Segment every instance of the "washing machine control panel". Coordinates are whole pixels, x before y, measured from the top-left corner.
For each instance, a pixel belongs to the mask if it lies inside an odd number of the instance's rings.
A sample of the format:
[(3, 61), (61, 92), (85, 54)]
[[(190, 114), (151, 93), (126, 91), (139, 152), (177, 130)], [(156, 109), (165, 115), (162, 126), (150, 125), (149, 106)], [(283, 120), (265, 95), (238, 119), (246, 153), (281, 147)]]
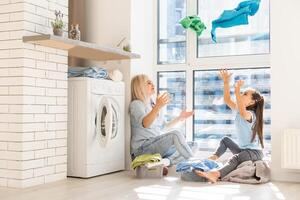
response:
[(123, 82), (117, 82), (106, 80), (94, 80), (92, 83), (91, 92), (95, 94), (99, 94), (116, 95), (124, 95), (125, 93), (125, 87)]

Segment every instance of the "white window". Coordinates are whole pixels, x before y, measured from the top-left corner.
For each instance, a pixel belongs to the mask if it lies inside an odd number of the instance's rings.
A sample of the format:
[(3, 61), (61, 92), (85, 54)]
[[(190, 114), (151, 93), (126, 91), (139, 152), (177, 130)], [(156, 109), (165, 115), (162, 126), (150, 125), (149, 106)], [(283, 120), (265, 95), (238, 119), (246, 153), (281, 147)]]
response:
[[(163, 113), (167, 123), (168, 122), (179, 116), (180, 112), (185, 109), (186, 105), (186, 93), (185, 95), (186, 89), (186, 75), (185, 71), (177, 71), (175, 72), (169, 71), (167, 72), (159, 72), (157, 73), (158, 79), (158, 93), (167, 92), (171, 95), (171, 100), (170, 104), (169, 104), (163, 108)], [(185, 134), (185, 124), (180, 124), (180, 126), (175, 128), (180, 128)]]
[(157, 63), (160, 64), (182, 63), (186, 63), (186, 30), (179, 24), (179, 20), (186, 15), (186, 1), (180, 0), (159, 0), (158, 7), (159, 28), (158, 29), (158, 56)]
[[(264, 95), (267, 100), (265, 106), (264, 126), (266, 147), (270, 150), (270, 125), (271, 121), (270, 116), (271, 103), (270, 96), (270, 79), (269, 46), (269, 0), (262, 0), (258, 12), (253, 16), (249, 16), (249, 24), (241, 26), (228, 28), (221, 28), (217, 29), (217, 43), (212, 42), (210, 37), (211, 21), (217, 18), (226, 9), (234, 9), (241, 1), (233, 0), (229, 2), (225, 0), (157, 0), (156, 12), (157, 18), (155, 28), (157, 39), (156, 51), (157, 59), (156, 70), (158, 74), (157, 80), (158, 86), (158, 90), (162, 90), (165, 86), (161, 80), (173, 80), (181, 76), (181, 82), (185, 76), (185, 93), (182, 88), (179, 89), (182, 97), (178, 94), (175, 99), (182, 99), (182, 102), (176, 101), (176, 105), (171, 105), (164, 110), (173, 113), (170, 109), (175, 106), (177, 110), (181, 107), (190, 110), (196, 110), (193, 119), (188, 119), (185, 125), (185, 131), (187, 140), (196, 140), (204, 145), (202, 146), (207, 149), (214, 149), (221, 136), (228, 135), (234, 137), (232, 122), (232, 116), (224, 104), (216, 106), (213, 104), (220, 100), (223, 93), (221, 83), (218, 78), (217, 74), (220, 69), (226, 68), (232, 71), (234, 75), (233, 79), (242, 78), (246, 79), (249, 86), (256, 88)], [(184, 30), (179, 24), (179, 20), (187, 15), (196, 15), (198, 14), (207, 27), (207, 28), (198, 39), (196, 33), (191, 30)]]

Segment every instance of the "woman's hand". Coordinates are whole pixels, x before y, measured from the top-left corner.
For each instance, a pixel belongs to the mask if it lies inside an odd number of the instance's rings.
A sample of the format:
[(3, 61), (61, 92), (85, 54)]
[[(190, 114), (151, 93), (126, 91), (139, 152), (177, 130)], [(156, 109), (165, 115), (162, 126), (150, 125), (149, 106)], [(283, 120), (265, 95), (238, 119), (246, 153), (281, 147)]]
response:
[(232, 73), (229, 73), (226, 69), (224, 70), (220, 70), (219, 74), (222, 80), (226, 83), (228, 83), (230, 80)]
[(167, 128), (171, 128), (175, 126), (181, 122), (185, 120), (194, 114), (194, 111), (186, 112), (188, 111), (182, 111), (179, 116), (174, 119), (167, 124), (166, 125)]
[(185, 120), (193, 115), (194, 115), (194, 111), (186, 112), (188, 111), (182, 111), (179, 116), (179, 120), (182, 121), (184, 121)]
[(244, 80), (238, 80), (235, 84), (235, 94), (239, 93), (238, 94), (240, 93), (240, 89), (244, 84)]
[(143, 120), (142, 124), (144, 128), (149, 128), (154, 121), (157, 117), (159, 112), (162, 107), (169, 103), (171, 99), (169, 94), (166, 92), (163, 93), (158, 95), (156, 101), (156, 103), (153, 108), (150, 112), (150, 113), (146, 115), (143, 119)]
[(155, 108), (156, 106), (159, 110), (160, 109), (164, 106), (168, 104), (171, 100), (169, 93), (165, 92), (163, 93), (158, 95), (156, 101)]

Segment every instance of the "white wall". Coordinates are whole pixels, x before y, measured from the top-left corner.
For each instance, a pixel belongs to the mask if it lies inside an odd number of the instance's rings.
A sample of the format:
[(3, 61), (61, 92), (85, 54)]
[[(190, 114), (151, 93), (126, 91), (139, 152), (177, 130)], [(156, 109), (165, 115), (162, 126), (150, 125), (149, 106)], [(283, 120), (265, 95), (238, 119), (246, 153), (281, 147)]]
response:
[(50, 34), (52, 30), (49, 23), (55, 18), (54, 10), (61, 10), (64, 14), (64, 19), (67, 24), (68, 20), (68, 0), (63, 0), (59, 1), (53, 0), (7, 0), (0, 3), (0, 123), (0, 186), (17, 187), (19, 188), (42, 184), (66, 178), (67, 159), (67, 69), (68, 55), (66, 51), (58, 50), (37, 45), (23, 43), (21, 38), (25, 35), (29, 35), (45, 33)]
[(153, 76), (153, 71), (155, 62), (154, 57), (154, 48), (155, 44), (154, 37), (155, 32), (153, 31), (156, 24), (154, 20), (157, 17), (154, 17), (154, 1), (131, 0), (131, 39), (130, 43), (131, 43), (133, 52), (137, 52), (141, 55), (141, 59), (132, 60), (131, 63), (132, 75), (143, 73), (150, 75), (148, 76)]
[(281, 169), (281, 139), (284, 129), (291, 128), (300, 128), (300, 110), (299, 106), (300, 94), (299, 90), (300, 86), (300, 56), (299, 52), (300, 42), (300, 29), (299, 24), (300, 14), (299, 10), (300, 6), (300, 1), (294, 0), (281, 1), (277, 0), (271, 2), (271, 77), (272, 81), (271, 86), (271, 95), (272, 107), (271, 111), (272, 119), (272, 126), (271, 130), (272, 136), (272, 180), (293, 181), (300, 182), (300, 171), (290, 171)]

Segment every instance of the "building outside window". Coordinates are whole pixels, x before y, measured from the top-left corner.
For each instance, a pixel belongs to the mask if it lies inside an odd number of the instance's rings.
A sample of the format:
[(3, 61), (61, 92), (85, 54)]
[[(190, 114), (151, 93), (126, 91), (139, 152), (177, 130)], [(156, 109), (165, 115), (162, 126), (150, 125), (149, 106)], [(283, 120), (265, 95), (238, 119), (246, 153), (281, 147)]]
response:
[(159, 0), (158, 3), (159, 10), (158, 13), (159, 26), (158, 41), (158, 58), (157, 62), (160, 64), (183, 63), (187, 62), (186, 61), (186, 31), (179, 23), (180, 19), (186, 15), (186, 1), (182, 0)]
[[(171, 96), (171, 101), (167, 106), (163, 107), (162, 112), (160, 112), (164, 115), (164, 119), (166, 119), (166, 122), (169, 122), (176, 117), (179, 116), (180, 112), (185, 109), (186, 105), (185, 106), (186, 99), (185, 101), (186, 95), (185, 93), (186, 89), (186, 75), (184, 71), (179, 71), (175, 72), (158, 72), (158, 93), (168, 92)], [(177, 128), (181, 129), (184, 134), (185, 132), (185, 124), (179, 124)]]

